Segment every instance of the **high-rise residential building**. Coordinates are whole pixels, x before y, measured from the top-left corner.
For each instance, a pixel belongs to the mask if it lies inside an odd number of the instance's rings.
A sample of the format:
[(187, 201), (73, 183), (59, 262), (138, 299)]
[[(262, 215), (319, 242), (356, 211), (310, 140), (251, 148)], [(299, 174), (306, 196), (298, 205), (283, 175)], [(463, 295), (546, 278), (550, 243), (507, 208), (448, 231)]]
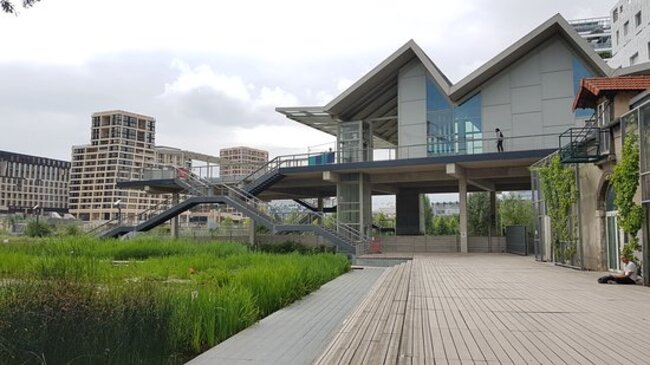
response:
[(243, 177), (247, 176), (253, 173), (268, 162), (268, 152), (266, 151), (247, 147), (239, 146), (240, 147), (225, 148), (220, 150), (220, 156), (221, 160), (220, 169), (220, 175), (222, 178)]
[(611, 21), (609, 17), (597, 17), (599, 18), (579, 19), (569, 21), (569, 24), (578, 32), (581, 37), (585, 39), (598, 54), (604, 59), (608, 59), (612, 57), (612, 36)]
[(114, 219), (120, 210), (124, 217), (130, 217), (156, 204), (161, 199), (135, 190), (116, 189), (117, 181), (124, 181), (142, 179), (143, 168), (154, 168), (156, 161), (155, 138), (155, 118), (147, 116), (118, 110), (94, 113), (91, 117), (91, 144), (72, 147), (72, 157), (70, 177), (69, 212), (84, 221), (100, 221)]
[(32, 212), (35, 207), (44, 212), (57, 212), (62, 213), (67, 211), (68, 183), (70, 168), (70, 162), (35, 156), (21, 154), (4, 151), (0, 151), (0, 213)]
[(612, 46), (613, 55), (608, 63), (613, 68), (634, 66), (634, 65), (650, 61), (650, 1), (646, 0), (619, 0), (610, 12), (612, 21), (613, 47)]

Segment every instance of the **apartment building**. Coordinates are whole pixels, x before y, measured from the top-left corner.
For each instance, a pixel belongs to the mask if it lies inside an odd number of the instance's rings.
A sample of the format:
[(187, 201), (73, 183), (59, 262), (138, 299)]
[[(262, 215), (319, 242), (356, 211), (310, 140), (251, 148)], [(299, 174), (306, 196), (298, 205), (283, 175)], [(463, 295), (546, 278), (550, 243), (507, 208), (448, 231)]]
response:
[(608, 59), (612, 57), (612, 39), (611, 20), (608, 16), (604, 17), (570, 20), (569, 23), (578, 33), (582, 38), (586, 40), (598, 55), (604, 59)]
[(239, 146), (240, 147), (225, 148), (220, 150), (220, 156), (221, 160), (220, 169), (220, 175), (222, 178), (227, 177), (244, 177), (250, 175), (268, 162), (268, 152), (266, 151), (247, 147)]
[(460, 209), (459, 202), (432, 202), (431, 205), (432, 211), (434, 216), (443, 216), (460, 215)]
[(650, 61), (650, 1), (644, 0), (619, 0), (611, 11), (613, 41), (612, 46), (613, 55), (608, 63), (613, 68), (632, 66)]
[(0, 213), (31, 212), (37, 207), (44, 212), (67, 212), (68, 182), (70, 170), (70, 162), (47, 158), (4, 151), (0, 151)]
[(119, 110), (92, 113), (91, 122), (91, 140), (89, 145), (73, 146), (70, 179), (69, 212), (83, 221), (102, 221), (116, 218), (120, 210), (124, 217), (130, 217), (158, 203), (161, 198), (138, 191), (115, 188), (117, 182), (140, 179), (144, 168), (153, 167), (156, 162), (155, 137), (155, 118), (143, 115)]

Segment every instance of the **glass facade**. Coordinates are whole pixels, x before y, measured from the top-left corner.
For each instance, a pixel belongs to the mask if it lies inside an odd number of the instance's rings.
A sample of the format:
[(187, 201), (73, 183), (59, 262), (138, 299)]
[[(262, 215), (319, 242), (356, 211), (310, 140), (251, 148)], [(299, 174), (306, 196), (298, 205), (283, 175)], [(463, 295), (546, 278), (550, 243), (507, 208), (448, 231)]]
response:
[(427, 150), (429, 156), (456, 154), (473, 154), (482, 152), (481, 107), (481, 98), (480, 93), (475, 95), (460, 105), (456, 107), (451, 104), (438, 87), (435, 82), (427, 77), (426, 92), (427, 140)]
[[(578, 94), (580, 90), (580, 83), (582, 79), (587, 78), (594, 77), (593, 73), (588, 70), (582, 63), (581, 61), (574, 57), (572, 61), (573, 76), (574, 88), (574, 96)], [(591, 118), (595, 112), (594, 109), (579, 109), (581, 108), (575, 110), (575, 116), (578, 118)]]

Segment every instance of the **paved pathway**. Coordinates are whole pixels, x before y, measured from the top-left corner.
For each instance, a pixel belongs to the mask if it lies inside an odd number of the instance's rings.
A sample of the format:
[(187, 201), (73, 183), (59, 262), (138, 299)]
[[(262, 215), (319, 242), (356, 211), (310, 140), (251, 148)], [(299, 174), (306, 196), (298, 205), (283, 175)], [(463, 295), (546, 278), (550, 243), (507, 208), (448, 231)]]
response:
[(363, 270), (354, 270), (324, 285), (320, 289), (288, 307), (274, 313), (189, 362), (190, 365), (224, 364), (232, 365), (245, 364), (285, 365), (298, 364), (310, 364), (322, 353), (335, 334), (343, 325), (345, 320), (361, 301), (369, 290), (386, 269), (380, 268), (367, 268)]
[(536, 262), (531, 257), (491, 254), (437, 254), (433, 255), (415, 255), (413, 261), (387, 270), (316, 362), (320, 364), (623, 364), (650, 364), (650, 344), (647, 340), (650, 330), (650, 288), (638, 286), (606, 285), (597, 284), (595, 279), (603, 273), (581, 272)]

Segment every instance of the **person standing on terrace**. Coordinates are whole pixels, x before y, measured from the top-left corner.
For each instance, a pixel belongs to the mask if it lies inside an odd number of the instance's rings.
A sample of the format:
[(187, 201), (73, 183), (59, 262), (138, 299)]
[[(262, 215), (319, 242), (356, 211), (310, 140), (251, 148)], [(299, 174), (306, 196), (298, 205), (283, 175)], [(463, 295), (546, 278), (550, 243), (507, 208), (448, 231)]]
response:
[(497, 148), (498, 152), (503, 152), (503, 141), (504, 137), (502, 132), (501, 132), (499, 128), (496, 128), (495, 131), (497, 139)]

